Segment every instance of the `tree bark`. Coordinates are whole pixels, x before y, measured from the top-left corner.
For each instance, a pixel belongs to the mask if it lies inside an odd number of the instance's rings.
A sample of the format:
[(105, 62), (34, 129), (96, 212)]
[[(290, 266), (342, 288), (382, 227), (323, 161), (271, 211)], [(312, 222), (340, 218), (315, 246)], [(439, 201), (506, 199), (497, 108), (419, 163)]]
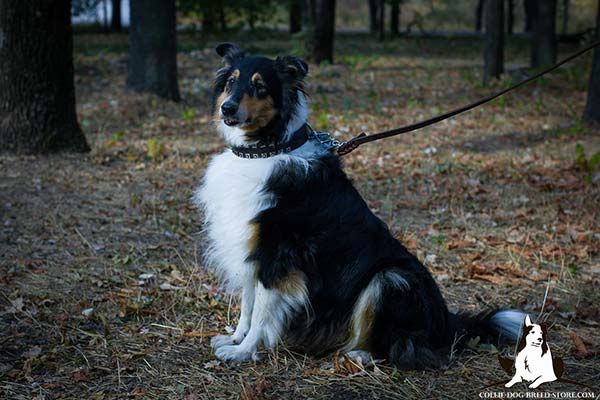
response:
[[(216, 12), (215, 8), (211, 6), (203, 7), (202, 14), (202, 33), (212, 33), (216, 31)], [(132, 3), (140, 0), (130, 0)], [(169, 2), (172, 0), (166, 0)]]
[(90, 150), (77, 121), (75, 102), (74, 73), (72, 53), (71, 6), (69, 0), (0, 0), (0, 151), (21, 154), (32, 154), (53, 152), (62, 150), (85, 152)]
[(177, 76), (175, 15), (175, 0), (131, 0), (131, 20), (127, 88), (137, 91), (151, 91), (161, 97), (176, 101), (180, 99)]
[(219, 28), (221, 32), (225, 32), (227, 29), (227, 19), (226, 17), (225, 10), (222, 3), (219, 3), (218, 9), (219, 27)]
[(563, 0), (563, 9), (562, 30), (562, 35), (566, 35), (568, 31), (568, 27), (570, 6), (570, 1), (568, 0)]
[(112, 8), (111, 27), (111, 31), (115, 32), (119, 32), (122, 30), (121, 11), (121, 0), (112, 0)]
[(556, 63), (557, 57), (556, 20), (556, 16), (557, 0), (537, 0), (536, 7), (535, 17), (533, 21), (532, 42), (531, 51), (531, 66), (535, 68)]
[[(600, 51), (597, 47), (594, 51), (593, 61), (585, 110), (583, 117), (584, 120), (589, 121), (600, 122)], [(600, 40), (600, 0), (599, 0), (597, 7), (596, 30), (596, 40)]]
[(478, 0), (475, 12), (475, 30), (480, 33), (483, 27), (483, 16), (484, 6), (485, 0)]
[(299, 0), (289, 0), (289, 30), (290, 34), (294, 34), (300, 32), (302, 29), (302, 2)]
[(398, 36), (400, 32), (400, 20), (401, 10), (400, 5), (398, 1), (394, 1), (391, 5), (390, 18), (390, 32), (392, 36)]
[(376, 34), (379, 30), (379, 0), (368, 0), (369, 8), (369, 30), (372, 34)]
[(511, 35), (514, 31), (514, 0), (507, 0), (507, 14), (508, 12), (507, 19), (507, 32)]
[(333, 64), (333, 51), (335, 27), (335, 10), (336, 0), (312, 0), (315, 7), (314, 34), (312, 38), (312, 60), (318, 64), (325, 61)]
[(536, 16), (536, 8), (537, 10), (536, 4), (537, 0), (524, 0), (525, 23), (524, 31), (528, 33), (533, 31), (533, 22)]
[(384, 0), (379, 0), (379, 7), (378, 28), (378, 40), (380, 41), (384, 41), (385, 37), (385, 5)]
[(484, 59), (485, 59), (484, 74), (484, 84), (487, 84), (493, 78), (499, 78), (504, 71), (503, 57), (504, 53), (504, 4), (503, 0), (487, 0), (486, 9), (486, 39)]
[(108, 8), (107, 1), (109, 0), (102, 0), (103, 10), (103, 30), (105, 34), (108, 34), (110, 29), (109, 21), (108, 16)]

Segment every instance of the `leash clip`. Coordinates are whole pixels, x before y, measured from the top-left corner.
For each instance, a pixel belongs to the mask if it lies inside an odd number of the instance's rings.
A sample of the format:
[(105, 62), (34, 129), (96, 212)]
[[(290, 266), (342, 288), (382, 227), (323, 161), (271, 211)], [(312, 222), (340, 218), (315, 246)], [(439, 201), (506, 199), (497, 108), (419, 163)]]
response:
[(326, 132), (319, 132), (314, 129), (310, 124), (307, 124), (311, 130), (310, 135), (318, 141), (322, 145), (328, 147), (328, 149), (334, 148), (338, 148), (346, 142), (342, 142), (334, 138), (330, 133)]

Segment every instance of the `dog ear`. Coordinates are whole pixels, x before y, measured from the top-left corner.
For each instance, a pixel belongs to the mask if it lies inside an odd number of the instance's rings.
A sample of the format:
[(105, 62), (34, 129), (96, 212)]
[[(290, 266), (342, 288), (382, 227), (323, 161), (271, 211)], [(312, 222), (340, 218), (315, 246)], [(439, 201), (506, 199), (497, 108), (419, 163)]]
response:
[(525, 326), (529, 326), (533, 325), (529, 316), (530, 315), (526, 315), (525, 320)]
[(288, 82), (295, 82), (300, 81), (307, 75), (308, 71), (308, 66), (306, 62), (297, 57), (287, 55), (289, 56), (277, 57), (275, 61), (276, 69), (282, 78)]
[(232, 43), (224, 42), (226, 43), (221, 43), (215, 47), (215, 50), (218, 55), (221, 56), (228, 65), (232, 65), (244, 58), (245, 56), (243, 49)]

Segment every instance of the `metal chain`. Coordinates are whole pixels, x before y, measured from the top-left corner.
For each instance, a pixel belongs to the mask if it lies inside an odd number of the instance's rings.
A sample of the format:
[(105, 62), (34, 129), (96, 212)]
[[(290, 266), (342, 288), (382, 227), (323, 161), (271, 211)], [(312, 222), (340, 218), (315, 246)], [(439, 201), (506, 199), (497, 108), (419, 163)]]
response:
[(311, 125), (307, 123), (311, 131), (310, 135), (316, 139), (319, 143), (330, 148), (337, 148), (343, 145), (346, 142), (342, 142), (333, 137), (330, 133), (326, 132), (319, 132), (314, 129)]

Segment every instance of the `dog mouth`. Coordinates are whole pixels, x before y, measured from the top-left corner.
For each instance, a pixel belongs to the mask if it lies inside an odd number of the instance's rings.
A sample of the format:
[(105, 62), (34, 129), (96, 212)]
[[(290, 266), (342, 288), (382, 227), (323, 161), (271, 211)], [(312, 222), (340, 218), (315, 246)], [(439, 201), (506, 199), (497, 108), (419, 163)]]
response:
[(241, 123), (239, 120), (231, 118), (225, 118), (223, 121), (226, 125), (231, 127), (239, 125)]

